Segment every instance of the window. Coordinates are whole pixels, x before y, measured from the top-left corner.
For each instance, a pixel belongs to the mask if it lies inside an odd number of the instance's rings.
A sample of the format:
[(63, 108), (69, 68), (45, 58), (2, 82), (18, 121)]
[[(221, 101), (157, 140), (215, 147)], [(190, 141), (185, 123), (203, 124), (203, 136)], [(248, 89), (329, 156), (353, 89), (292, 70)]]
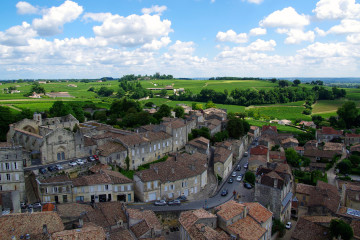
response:
[(10, 167), (9, 163), (5, 163), (5, 167), (7, 171), (8, 169), (9, 171)]
[(0, 191), (4, 190), (2, 189), (2, 185), (0, 185)]
[(158, 150), (160, 150), (160, 143), (158, 143)]
[(177, 139), (178, 135), (176, 132), (176, 137)]
[(75, 188), (77, 187), (73, 188), (74, 193), (77, 193), (77, 188)]
[(84, 202), (84, 197), (83, 196), (80, 196), (76, 197), (76, 202)]
[(142, 159), (142, 162), (144, 162), (144, 156)]
[(121, 188), (121, 191), (124, 191), (124, 186), (122, 184)]
[(156, 151), (156, 143), (154, 146), (154, 151)]
[(11, 178), (10, 174), (6, 174), (6, 177), (9, 182), (11, 179)]
[(117, 159), (120, 159), (120, 154), (117, 154)]
[(150, 153), (152, 150), (150, 145), (149, 150)]
[(109, 190), (109, 186), (107, 185), (105, 185), (105, 190)]
[(18, 181), (19, 181), (19, 174), (15, 174), (15, 180)]
[(158, 182), (156, 181), (154, 181), (154, 188), (157, 188), (158, 186)]
[(141, 152), (144, 153), (144, 149), (143, 147)]
[(65, 153), (63, 151), (61, 154), (61, 159), (64, 160), (65, 160)]
[(131, 185), (128, 185), (127, 188), (128, 191), (131, 191)]
[(85, 187), (81, 187), (81, 192), (84, 193), (85, 191)]
[(164, 191), (167, 191), (168, 189), (168, 187), (166, 185), (164, 188)]
[(114, 186), (114, 191), (117, 192), (118, 190), (118, 186)]
[(67, 191), (66, 187), (62, 187), (62, 192), (66, 192)]
[(53, 192), (56, 193), (58, 192), (58, 187), (53, 187)]
[(178, 142), (176, 139), (176, 144), (177, 146)]
[(101, 186), (102, 185), (98, 185), (98, 191), (102, 191)]
[(92, 186), (90, 186), (90, 192), (94, 192), (94, 187)]
[(135, 150), (132, 150), (132, 156), (136, 155), (135, 154)]
[(169, 146), (169, 141), (167, 141), (167, 146)]
[(14, 162), (14, 168), (17, 169), (18, 169), (18, 166), (17, 162)]
[(148, 182), (147, 184), (147, 188), (150, 189), (151, 189), (151, 182)]
[(174, 190), (174, 185), (172, 183), (170, 186), (170, 190)]
[(51, 201), (50, 196), (45, 196), (45, 202), (50, 202)]
[(196, 177), (194, 183), (197, 184), (197, 179)]
[(0, 182), (1, 180), (1, 173), (0, 175)]
[(163, 143), (163, 147), (165, 147), (165, 140)]
[(5, 159), (8, 159), (8, 155), (5, 155)]

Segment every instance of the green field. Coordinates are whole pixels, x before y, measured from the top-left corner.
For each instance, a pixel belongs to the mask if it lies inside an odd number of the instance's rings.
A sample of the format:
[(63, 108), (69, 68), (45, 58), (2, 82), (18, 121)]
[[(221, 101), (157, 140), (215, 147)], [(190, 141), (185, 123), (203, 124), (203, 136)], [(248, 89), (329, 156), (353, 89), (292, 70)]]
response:
[(270, 119), (275, 119), (275, 118), (279, 120), (285, 119), (290, 120), (302, 119), (303, 120), (310, 120), (312, 116), (302, 114), (303, 110), (305, 109), (304, 107), (292, 106), (288, 106), (274, 105), (275, 106), (259, 107), (252, 107), (247, 109), (249, 110), (253, 110), (257, 112), (258, 111), (261, 116), (266, 116), (272, 118)]
[(262, 127), (263, 125), (267, 125), (276, 126), (278, 130), (278, 131), (283, 132), (289, 132), (294, 134), (301, 133), (302, 131), (296, 128), (288, 126), (285, 126), (273, 123), (270, 124), (270, 123), (264, 121), (249, 119), (251, 120), (246, 120), (248, 121), (250, 125)]

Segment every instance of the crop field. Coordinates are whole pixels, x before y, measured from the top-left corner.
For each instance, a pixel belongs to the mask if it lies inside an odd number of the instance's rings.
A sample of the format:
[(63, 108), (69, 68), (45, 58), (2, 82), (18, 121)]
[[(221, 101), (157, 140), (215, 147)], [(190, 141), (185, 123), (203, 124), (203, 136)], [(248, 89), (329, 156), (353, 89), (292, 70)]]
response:
[(351, 89), (346, 89), (347, 93), (346, 97), (350, 100), (356, 101), (360, 101), (360, 89), (358, 88), (349, 88)]
[[(317, 101), (315, 105), (313, 107), (313, 114), (318, 114), (325, 113), (336, 112), (338, 108), (342, 106), (347, 100), (345, 99), (341, 99), (339, 100), (321, 100)], [(360, 107), (360, 101), (356, 101), (357, 108), (358, 107)]]
[(305, 108), (303, 107), (293, 106), (289, 106), (285, 107), (280, 105), (276, 105), (272, 106), (270, 105), (266, 107), (252, 107), (247, 109), (249, 110), (253, 110), (257, 112), (258, 111), (261, 116), (267, 116), (272, 118), (272, 119), (276, 118), (279, 120), (283, 119), (292, 120), (301, 119), (306, 120), (310, 120), (312, 116), (302, 114), (302, 113)]
[(302, 131), (298, 129), (293, 127), (280, 125), (275, 123), (271, 123), (271, 124), (267, 122), (258, 120), (249, 119), (246, 121), (248, 121), (250, 125), (262, 127), (263, 125), (267, 125), (276, 126), (278, 130), (278, 131), (283, 132), (287, 132), (295, 134), (299, 133), (303, 132)]

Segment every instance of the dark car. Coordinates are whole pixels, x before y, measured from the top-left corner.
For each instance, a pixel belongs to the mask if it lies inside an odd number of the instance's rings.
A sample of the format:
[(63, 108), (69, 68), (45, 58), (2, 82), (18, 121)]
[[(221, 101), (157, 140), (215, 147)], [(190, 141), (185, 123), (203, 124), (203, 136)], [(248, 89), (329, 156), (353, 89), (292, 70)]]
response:
[(40, 169), (39, 167), (39, 171), (41, 174), (45, 174), (47, 172), (46, 169), (41, 167)]
[(237, 165), (236, 171), (241, 171), (241, 166), (239, 165)]
[(56, 170), (56, 168), (52, 166), (50, 166), (46, 169), (48, 169), (48, 171), (52, 172)]
[(228, 190), (226, 189), (225, 189), (221, 192), (221, 196), (226, 196), (228, 194)]
[(157, 206), (163, 206), (167, 205), (167, 202), (164, 200), (161, 200), (154, 202), (154, 205)]
[(180, 200), (171, 200), (173, 201), (169, 201), (168, 204), (169, 205), (181, 205), (181, 204)]
[(228, 183), (233, 183), (233, 179), (231, 178), (229, 178), (228, 181)]
[(254, 187), (249, 183), (245, 182), (244, 185), (244, 187), (248, 189), (252, 189)]
[(248, 167), (248, 163), (246, 163), (245, 165), (244, 163), (244, 168), (247, 169)]
[(186, 196), (182, 195), (177, 198), (176, 199), (176, 200), (183, 201), (187, 201), (187, 200)]

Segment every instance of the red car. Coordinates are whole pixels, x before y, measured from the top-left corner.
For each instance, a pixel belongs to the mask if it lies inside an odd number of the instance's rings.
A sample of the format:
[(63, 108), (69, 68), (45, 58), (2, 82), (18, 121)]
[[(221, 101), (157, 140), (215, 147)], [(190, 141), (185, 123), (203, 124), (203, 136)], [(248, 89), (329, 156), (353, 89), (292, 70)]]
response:
[(93, 155), (94, 159), (98, 161), (99, 161), (99, 157), (97, 155)]

